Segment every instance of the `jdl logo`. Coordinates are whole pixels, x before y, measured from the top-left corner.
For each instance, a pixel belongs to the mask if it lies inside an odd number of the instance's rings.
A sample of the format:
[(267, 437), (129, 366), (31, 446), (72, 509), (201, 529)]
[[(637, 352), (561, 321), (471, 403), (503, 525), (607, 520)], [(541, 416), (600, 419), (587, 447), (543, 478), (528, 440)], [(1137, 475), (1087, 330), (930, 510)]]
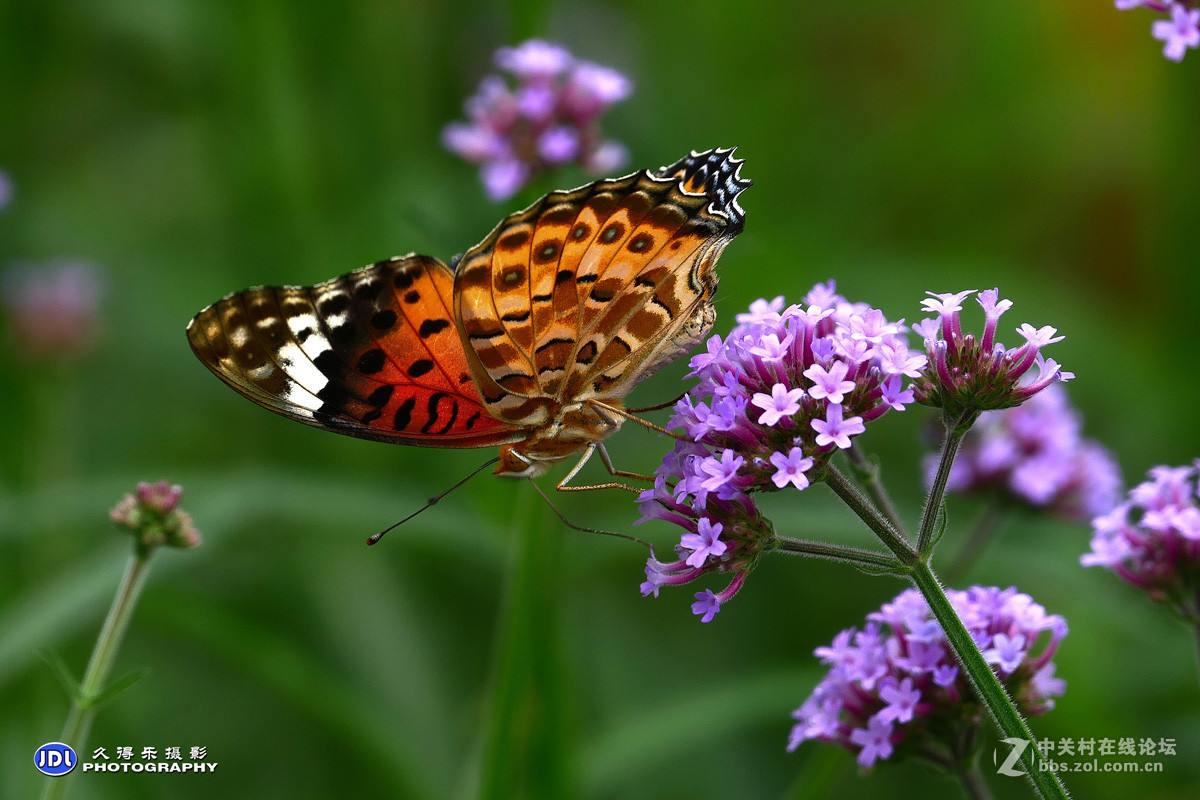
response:
[(40, 746), (35, 753), (35, 766), (43, 773), (50, 776), (62, 776), (72, 771), (77, 764), (77, 756), (71, 747), (63, 743), (52, 742)]

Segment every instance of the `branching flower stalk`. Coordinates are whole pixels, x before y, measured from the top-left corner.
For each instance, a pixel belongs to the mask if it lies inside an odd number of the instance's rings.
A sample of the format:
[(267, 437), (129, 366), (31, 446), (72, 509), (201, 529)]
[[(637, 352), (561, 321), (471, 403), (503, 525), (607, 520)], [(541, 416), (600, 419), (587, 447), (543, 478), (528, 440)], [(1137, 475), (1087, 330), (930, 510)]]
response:
[[(109, 513), (113, 522), (133, 534), (133, 551), (98, 637), (81, 682), (76, 687), (68, 676), (64, 676), (72, 696), (72, 704), (60, 740), (79, 753), (86, 745), (92, 723), (99, 707), (129, 686), (138, 675), (108, 685), (108, 677), (134, 612), (148, 573), (149, 559), (160, 546), (187, 548), (197, 547), (201, 539), (188, 514), (177, 508), (183, 489), (164, 481), (156, 484), (140, 483), (135, 494), (127, 494)], [(56, 800), (64, 796), (69, 776), (47, 778), (41, 800)]]
[[(725, 590), (696, 592), (692, 611), (707, 623), (740, 591), (760, 558), (773, 550), (846, 562), (867, 573), (903, 576), (915, 585), (927, 622), (902, 634), (925, 658), (948, 651), (955, 655), (937, 674), (914, 654), (913, 675), (875, 686), (882, 674), (868, 673), (853, 696), (878, 688), (889, 701), (877, 715), (844, 718), (842, 700), (830, 697), (814, 734), (857, 749), (866, 768), (907, 738), (956, 757), (939, 760), (961, 779), (969, 797), (986, 797), (973, 766), (976, 754), (959, 735), (953, 747), (899, 725), (917, 716), (926, 718), (930, 701), (914, 681), (939, 702), (982, 703), (1007, 737), (1035, 740), (1017, 706), (1032, 714), (1048, 710), (1066, 685), (1054, 678), (1049, 659), (1067, 627), (1013, 588), (1000, 594), (1016, 609), (984, 620), (970, 598), (951, 601), (929, 563), (945, 523), (943, 497), (962, 438), (983, 411), (1015, 407), (1049, 386), (1072, 377), (1039, 351), (1059, 339), (1054, 328), (1019, 327), (1026, 344), (1010, 350), (996, 341), (997, 320), (1012, 305), (994, 290), (978, 293), (987, 320), (981, 337), (963, 332), (959, 316), (963, 299), (975, 292), (934, 295), (923, 304), (938, 316), (912, 326), (924, 339), (924, 353), (909, 349), (904, 322), (889, 322), (880, 311), (842, 298), (831, 283), (815, 287), (802, 304), (784, 308), (783, 298), (756, 301), (725, 340), (716, 335), (690, 364), (701, 383), (677, 404), (671, 426), (683, 429), (691, 441), (678, 441), (656, 472), (655, 486), (639, 496), (643, 522), (656, 518), (684, 528), (672, 562), (649, 558), (642, 594), (658, 596), (661, 587), (686, 584), (713, 572), (733, 575)], [(907, 534), (868, 458), (852, 452), (849, 463), (863, 490), (832, 462), (837, 453), (849, 451), (867, 424), (890, 410), (903, 411), (915, 401), (941, 410), (947, 434), (914, 542)], [(823, 482), (876, 534), (887, 553), (777, 536), (753, 497), (759, 491), (802, 491)], [(1038, 769), (1038, 748), (1026, 747), (1022, 757), (1031, 781), (1043, 799), (1068, 797), (1054, 772)], [(1039, 656), (1031, 654), (1038, 632), (1052, 628), (1052, 638)], [(977, 617), (965, 625), (955, 602)], [(959, 717), (980, 713), (978, 705), (968, 705)], [(961, 691), (953, 687), (960, 668), (965, 678)], [(1001, 590), (973, 590), (989, 598)]]

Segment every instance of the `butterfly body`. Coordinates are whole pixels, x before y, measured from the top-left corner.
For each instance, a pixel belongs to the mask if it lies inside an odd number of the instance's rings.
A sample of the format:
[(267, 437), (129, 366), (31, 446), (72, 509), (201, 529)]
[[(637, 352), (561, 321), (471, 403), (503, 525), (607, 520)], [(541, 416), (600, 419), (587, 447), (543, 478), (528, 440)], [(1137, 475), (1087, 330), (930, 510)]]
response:
[(623, 420), (624, 398), (637, 383), (702, 342), (713, 324), (716, 258), (745, 223), (737, 197), (750, 183), (738, 174), (741, 163), (728, 149), (693, 154), (662, 170), (599, 181), (571, 191), (555, 191), (504, 221), (450, 267), (434, 258), (412, 255), (385, 260), (311, 287), (259, 287), (230, 295), (199, 313), (188, 327), (189, 342), (200, 360), (227, 384), (258, 404), (299, 421), (356, 437), (421, 446), (462, 447), (501, 446), (496, 474), (528, 478), (617, 432)]

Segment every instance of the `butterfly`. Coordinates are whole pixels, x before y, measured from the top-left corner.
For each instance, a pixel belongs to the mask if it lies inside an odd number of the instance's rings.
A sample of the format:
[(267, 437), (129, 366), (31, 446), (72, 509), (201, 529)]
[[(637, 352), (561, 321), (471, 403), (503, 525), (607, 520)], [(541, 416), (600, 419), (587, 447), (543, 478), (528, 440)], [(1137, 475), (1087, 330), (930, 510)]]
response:
[(198, 313), (186, 329), (191, 348), (206, 367), (240, 394), (271, 411), (313, 426), (360, 438), (408, 445), (457, 448), (500, 446), (495, 475), (533, 477), (582, 450), (578, 464), (559, 489), (628, 415), (623, 400), (637, 383), (704, 341), (715, 319), (716, 260), (745, 224), (738, 197), (749, 185), (731, 148), (696, 152), (668, 166), (547, 194), (528, 208), (501, 221), (487, 237), (448, 265), (434, 258), (413, 254), (387, 259), (314, 286), (257, 287), (229, 295)]

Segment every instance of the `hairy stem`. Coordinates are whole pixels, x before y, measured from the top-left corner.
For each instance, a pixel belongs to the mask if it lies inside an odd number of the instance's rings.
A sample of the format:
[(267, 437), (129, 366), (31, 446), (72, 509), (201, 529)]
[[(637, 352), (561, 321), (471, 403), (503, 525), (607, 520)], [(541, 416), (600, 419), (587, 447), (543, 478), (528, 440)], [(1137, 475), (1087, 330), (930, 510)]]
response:
[(917, 549), (926, 561), (929, 557), (933, 533), (938, 518), (951, 468), (964, 435), (970, 426), (962, 424), (948, 424), (938, 465), (933, 483), (927, 496), (921, 519), (918, 537)]
[(787, 553), (812, 556), (829, 560), (843, 562), (878, 570), (895, 571), (903, 571), (903, 565), (896, 559), (885, 554), (863, 549), (777, 536), (775, 540), (775, 546), (777, 550)]
[(1006, 738), (1022, 739), (1029, 743), (1022, 751), (1021, 760), (1029, 779), (1043, 800), (1066, 800), (1069, 796), (1055, 772), (1039, 769), (1040, 752), (1035, 745), (1036, 741), (1028, 726), (955, 611), (936, 576), (924, 561), (920, 561), (911, 572), (910, 578), (921, 592), (933, 614), (939, 623), (958, 660), (982, 701)]

